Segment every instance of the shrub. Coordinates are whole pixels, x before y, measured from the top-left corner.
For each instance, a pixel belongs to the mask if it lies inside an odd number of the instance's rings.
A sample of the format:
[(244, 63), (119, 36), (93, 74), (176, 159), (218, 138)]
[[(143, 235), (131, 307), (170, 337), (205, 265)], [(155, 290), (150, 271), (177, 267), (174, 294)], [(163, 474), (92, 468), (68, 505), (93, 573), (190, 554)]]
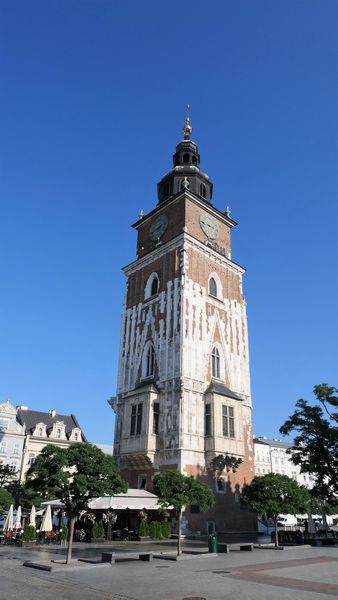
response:
[(149, 526), (147, 522), (148, 521), (142, 520), (140, 524), (139, 530), (139, 534), (141, 537), (145, 537), (149, 536)]
[(171, 532), (169, 523), (165, 521), (161, 523), (161, 532), (162, 538), (168, 539), (170, 536)]
[(63, 525), (62, 530), (60, 533), (60, 539), (65, 541), (68, 540), (68, 529), (67, 525)]
[(162, 537), (162, 531), (161, 522), (157, 522), (156, 520), (155, 524), (155, 528), (156, 536), (157, 539), (161, 539)]
[(155, 539), (156, 537), (156, 524), (153, 520), (150, 524), (149, 529), (149, 534), (151, 538)]
[(105, 530), (104, 532), (104, 527), (102, 521), (96, 521), (92, 529), (91, 536), (93, 538), (104, 538)]
[(34, 526), (32, 525), (26, 525), (24, 528), (23, 535), (22, 533), (21, 540), (24, 541), (35, 541), (36, 539), (36, 531)]

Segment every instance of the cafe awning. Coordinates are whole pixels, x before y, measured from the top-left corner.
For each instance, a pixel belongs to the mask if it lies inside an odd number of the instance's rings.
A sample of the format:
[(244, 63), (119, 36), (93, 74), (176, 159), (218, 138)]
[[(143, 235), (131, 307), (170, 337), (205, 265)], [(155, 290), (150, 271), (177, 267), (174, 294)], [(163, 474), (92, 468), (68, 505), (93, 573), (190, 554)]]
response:
[(88, 503), (88, 508), (92, 510), (108, 510), (106, 509), (121, 510), (127, 509), (136, 510), (158, 510), (160, 507), (157, 496), (145, 490), (139, 489), (129, 489), (127, 493), (120, 493), (113, 496), (105, 496), (94, 499)]

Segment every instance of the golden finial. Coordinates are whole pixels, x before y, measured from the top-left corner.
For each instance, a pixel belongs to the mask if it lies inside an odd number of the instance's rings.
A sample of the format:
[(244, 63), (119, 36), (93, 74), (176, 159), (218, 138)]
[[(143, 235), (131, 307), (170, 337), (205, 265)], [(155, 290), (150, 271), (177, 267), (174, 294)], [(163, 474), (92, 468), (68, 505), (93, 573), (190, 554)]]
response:
[(184, 127), (183, 125), (182, 131), (184, 135), (184, 139), (187, 140), (189, 140), (192, 132), (192, 127), (190, 124), (190, 117), (189, 113), (190, 109), (190, 105), (187, 105), (187, 114), (185, 120)]

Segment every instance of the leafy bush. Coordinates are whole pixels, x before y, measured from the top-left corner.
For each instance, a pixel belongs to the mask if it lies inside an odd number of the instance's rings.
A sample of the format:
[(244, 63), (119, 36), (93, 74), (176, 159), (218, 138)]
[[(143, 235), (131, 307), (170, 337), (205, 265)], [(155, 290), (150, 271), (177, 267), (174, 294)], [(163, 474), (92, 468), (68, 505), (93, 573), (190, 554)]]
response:
[(22, 535), (21, 538), (22, 541), (35, 541), (36, 539), (36, 530), (34, 526), (32, 525), (26, 525), (25, 527)]
[(153, 520), (150, 524), (149, 529), (149, 534), (151, 538), (155, 539), (156, 537), (156, 524)]
[(162, 533), (161, 522), (157, 522), (156, 520), (155, 525), (156, 539), (161, 539), (162, 537)]
[(139, 534), (141, 537), (145, 537), (149, 536), (149, 526), (147, 522), (148, 521), (142, 520), (140, 524), (139, 530)]
[(91, 534), (92, 538), (104, 538), (105, 530), (104, 532), (104, 527), (102, 521), (97, 521), (94, 525)]
[(60, 539), (65, 541), (68, 540), (68, 529), (67, 525), (63, 525), (62, 530), (60, 533)]
[(162, 538), (167, 539), (170, 537), (171, 533), (171, 529), (169, 523), (165, 521), (161, 523), (161, 532)]

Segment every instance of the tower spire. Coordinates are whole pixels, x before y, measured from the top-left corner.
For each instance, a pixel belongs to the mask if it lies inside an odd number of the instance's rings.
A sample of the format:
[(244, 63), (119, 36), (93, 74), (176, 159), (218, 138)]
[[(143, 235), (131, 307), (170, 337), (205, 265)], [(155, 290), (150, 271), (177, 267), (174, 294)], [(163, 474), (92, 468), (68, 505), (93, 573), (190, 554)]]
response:
[(190, 124), (190, 114), (189, 116), (190, 105), (187, 105), (187, 114), (185, 120), (184, 127), (183, 125), (182, 131), (184, 135), (184, 139), (186, 140), (190, 140), (190, 136), (192, 132), (192, 127)]

